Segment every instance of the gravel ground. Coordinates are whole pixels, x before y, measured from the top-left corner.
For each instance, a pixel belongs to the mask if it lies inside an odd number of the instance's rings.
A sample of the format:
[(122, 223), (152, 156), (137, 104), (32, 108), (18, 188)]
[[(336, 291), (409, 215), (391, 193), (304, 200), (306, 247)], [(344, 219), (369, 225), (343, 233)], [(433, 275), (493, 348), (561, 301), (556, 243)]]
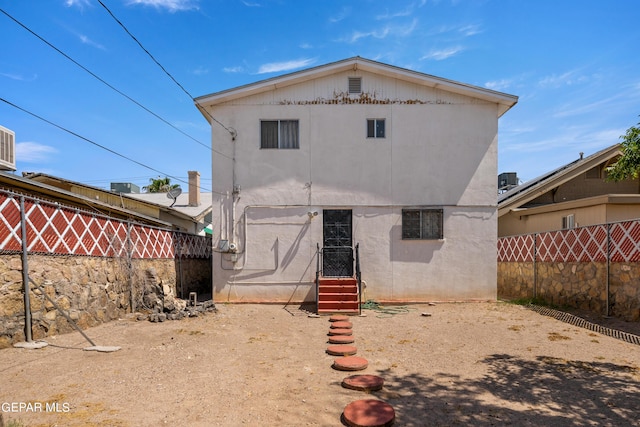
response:
[[(640, 426), (640, 346), (553, 319), (520, 306), (501, 303), (449, 303), (434, 305), (413, 305), (391, 316), (365, 309), (366, 317), (351, 318), (358, 355), (367, 359), (370, 367), (360, 373), (380, 375), (386, 380), (383, 390), (369, 394), (340, 387), (343, 378), (355, 373), (335, 371), (331, 366), (335, 357), (325, 354), (329, 328), (328, 317), (310, 317), (302, 309), (269, 305), (218, 305), (218, 312), (195, 318), (157, 323), (127, 319), (113, 322), (85, 331), (98, 345), (123, 347), (119, 352), (105, 353), (82, 351), (89, 344), (77, 333), (48, 338), (49, 346), (39, 350), (11, 349), (0, 350), (0, 412), (6, 421), (18, 421), (27, 426), (341, 426), (341, 413), (346, 405), (357, 399), (376, 398), (391, 404), (396, 411), (396, 426), (501, 426)], [(609, 321), (608, 327), (617, 326), (638, 334), (640, 325)]]

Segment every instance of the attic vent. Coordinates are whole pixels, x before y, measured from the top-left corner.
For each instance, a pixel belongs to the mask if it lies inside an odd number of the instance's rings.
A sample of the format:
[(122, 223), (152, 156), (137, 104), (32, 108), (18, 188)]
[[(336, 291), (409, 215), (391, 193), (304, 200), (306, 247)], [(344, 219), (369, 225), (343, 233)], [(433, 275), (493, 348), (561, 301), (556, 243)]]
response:
[(362, 93), (362, 89), (361, 85), (362, 81), (361, 77), (349, 77), (348, 80), (348, 90), (349, 94), (358, 94)]
[(0, 127), (0, 170), (7, 170), (14, 171), (16, 170), (15, 151), (15, 133), (12, 131), (1, 126)]

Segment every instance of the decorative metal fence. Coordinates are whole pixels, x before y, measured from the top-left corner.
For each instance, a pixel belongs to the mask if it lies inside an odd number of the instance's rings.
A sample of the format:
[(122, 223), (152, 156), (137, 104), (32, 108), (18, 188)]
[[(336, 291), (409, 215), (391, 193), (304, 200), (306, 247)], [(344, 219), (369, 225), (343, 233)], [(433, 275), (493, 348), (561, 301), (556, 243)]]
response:
[(621, 222), (525, 235), (505, 237), (498, 239), (498, 262), (607, 262), (640, 262), (640, 220)]
[(50, 201), (40, 199), (0, 189), (0, 252), (22, 252), (23, 235), (22, 224), (23, 217), (26, 230), (26, 245), (28, 253), (104, 257), (128, 257), (136, 259), (209, 258), (211, 254), (211, 238), (207, 236), (198, 236), (117, 219)]

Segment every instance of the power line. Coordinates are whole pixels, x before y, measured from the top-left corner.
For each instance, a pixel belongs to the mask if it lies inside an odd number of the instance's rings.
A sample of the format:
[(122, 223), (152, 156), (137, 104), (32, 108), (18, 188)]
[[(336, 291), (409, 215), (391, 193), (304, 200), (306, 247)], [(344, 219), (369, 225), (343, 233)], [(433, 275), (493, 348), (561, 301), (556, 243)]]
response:
[(1, 8), (0, 11), (1, 12), (17, 24), (37, 38), (60, 54), (80, 68), (105, 85), (149, 113), (171, 127), (194, 141), (202, 146), (223, 156), (231, 159), (233, 158), (203, 143), (194, 137), (185, 132), (140, 103), (128, 95), (116, 88), (94, 73), (85, 67), (58, 48), (39, 35)]
[(76, 65), (104, 84), (108, 87), (129, 100), (176, 130), (203, 146), (209, 149), (211, 148), (178, 128), (134, 99), (116, 88), (94, 73), (73, 59), (68, 55), (52, 44), (2, 9), (0, 7), (0, 11), (24, 29), (33, 35)]
[[(101, 0), (97, 0), (109, 14), (120, 26), (138, 45), (160, 68), (193, 102), (195, 99), (161, 64), (141, 43), (127, 28), (113, 13)], [(203, 108), (202, 111), (204, 111), (208, 117), (226, 130), (235, 138), (237, 132), (232, 128), (226, 126), (221, 122), (212, 116), (207, 110)]]
[[(68, 129), (32, 112), (13, 103), (1, 97), (0, 100), (1, 101), (15, 108), (40, 120), (74, 136), (119, 157), (129, 161), (149, 170), (150, 170), (175, 180), (189, 185), (189, 182), (166, 173), (140, 162), (107, 147)], [(202, 190), (222, 195), (226, 195), (223, 193), (198, 187)]]

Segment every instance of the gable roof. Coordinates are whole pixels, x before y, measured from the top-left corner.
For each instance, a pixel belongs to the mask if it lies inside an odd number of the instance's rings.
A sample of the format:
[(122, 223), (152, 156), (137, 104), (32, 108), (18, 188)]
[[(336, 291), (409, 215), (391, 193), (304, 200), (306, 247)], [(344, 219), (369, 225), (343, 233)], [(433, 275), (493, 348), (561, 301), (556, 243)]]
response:
[(502, 216), (547, 192), (573, 179), (591, 169), (601, 164), (609, 161), (622, 154), (620, 144), (616, 144), (587, 157), (578, 159), (509, 190), (498, 197), (498, 217)]
[[(201, 110), (207, 106), (211, 106), (236, 99), (300, 83), (341, 72), (351, 70), (361, 70), (425, 86), (443, 90), (499, 104), (498, 118), (518, 102), (518, 97), (516, 96), (442, 78), (374, 61), (357, 56), (351, 58), (279, 76), (200, 97), (194, 99), (196, 106)], [(209, 116), (203, 112), (205, 117)]]

